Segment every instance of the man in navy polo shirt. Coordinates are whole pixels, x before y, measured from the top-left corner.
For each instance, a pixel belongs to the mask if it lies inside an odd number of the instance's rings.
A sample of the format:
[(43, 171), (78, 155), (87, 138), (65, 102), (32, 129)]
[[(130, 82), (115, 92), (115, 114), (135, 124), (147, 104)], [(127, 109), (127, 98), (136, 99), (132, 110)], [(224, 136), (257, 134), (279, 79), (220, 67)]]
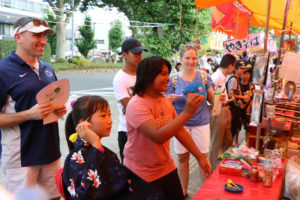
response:
[(6, 185), (7, 189), (13, 192), (17, 192), (23, 188), (39, 185), (48, 193), (50, 199), (59, 199), (60, 196), (56, 188), (55, 179), (56, 172), (61, 166), (60, 159), (61, 155), (59, 147), (58, 123), (43, 125), (43, 119), (52, 111), (61, 116), (65, 114), (66, 110), (64, 105), (53, 107), (51, 103), (47, 103), (38, 105), (36, 101), (36, 96), (39, 91), (49, 84), (57, 80), (54, 71), (48, 63), (41, 61), (38, 57), (42, 56), (45, 47), (47, 43), (46, 38), (46, 34), (54, 34), (53, 30), (49, 28), (46, 22), (41, 20), (28, 17), (23, 17), (16, 21), (14, 25), (14, 37), (18, 48), (7, 57), (0, 61), (0, 125), (2, 136), (2, 155), (1, 162), (6, 178)]

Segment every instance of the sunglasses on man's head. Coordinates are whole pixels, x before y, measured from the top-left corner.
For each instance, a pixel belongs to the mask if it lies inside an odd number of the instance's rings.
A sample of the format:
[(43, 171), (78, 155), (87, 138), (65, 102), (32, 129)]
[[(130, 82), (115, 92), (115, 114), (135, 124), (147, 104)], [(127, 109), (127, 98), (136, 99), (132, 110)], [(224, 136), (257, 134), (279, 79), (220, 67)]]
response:
[(42, 25), (46, 27), (48, 27), (48, 23), (46, 21), (37, 19), (33, 19), (32, 21), (35, 26), (39, 26)]
[(19, 33), (19, 30), (23, 27), (27, 25), (28, 23), (33, 22), (34, 27), (35, 26), (39, 26), (42, 25), (46, 27), (48, 27), (48, 23), (46, 21), (38, 19), (31, 19), (19, 27), (17, 31), (15, 32), (18, 33)]

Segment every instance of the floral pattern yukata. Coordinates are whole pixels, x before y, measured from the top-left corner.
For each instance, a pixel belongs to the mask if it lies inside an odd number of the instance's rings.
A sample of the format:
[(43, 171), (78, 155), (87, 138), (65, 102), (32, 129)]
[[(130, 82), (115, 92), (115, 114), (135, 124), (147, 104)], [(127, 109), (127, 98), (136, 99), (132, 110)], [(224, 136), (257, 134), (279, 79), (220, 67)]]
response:
[(162, 193), (156, 188), (143, 180), (120, 163), (115, 153), (105, 147), (103, 152), (102, 152), (88, 144), (87, 142), (79, 138), (74, 144), (74, 149), (67, 157), (65, 161), (62, 177), (64, 192), (66, 195), (66, 199), (79, 200), (90, 199), (88, 200), (117, 199), (126, 199), (131, 200), (138, 199), (161, 200), (162, 199)]

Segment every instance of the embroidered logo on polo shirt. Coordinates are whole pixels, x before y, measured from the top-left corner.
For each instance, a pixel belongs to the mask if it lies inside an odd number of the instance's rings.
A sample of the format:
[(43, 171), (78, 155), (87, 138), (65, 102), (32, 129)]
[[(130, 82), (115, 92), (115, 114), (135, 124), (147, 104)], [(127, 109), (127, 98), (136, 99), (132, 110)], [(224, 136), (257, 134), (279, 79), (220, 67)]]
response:
[(52, 72), (47, 70), (45, 72), (48, 77), (49, 77), (53, 76)]
[(22, 78), (28, 73), (23, 73), (25, 74), (20, 74), (19, 77)]

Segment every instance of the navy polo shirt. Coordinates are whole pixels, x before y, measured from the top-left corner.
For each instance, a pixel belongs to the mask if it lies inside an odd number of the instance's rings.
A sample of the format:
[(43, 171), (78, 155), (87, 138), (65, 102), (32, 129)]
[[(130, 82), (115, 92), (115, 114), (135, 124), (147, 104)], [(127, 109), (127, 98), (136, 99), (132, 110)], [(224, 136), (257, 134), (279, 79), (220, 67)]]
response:
[[(1, 143), (2, 147), (2, 154), (1, 163), (4, 168), (12, 168), (24, 166), (31, 166), (44, 164), (48, 164), (58, 159), (61, 155), (59, 147), (58, 123), (43, 125), (43, 120), (31, 120), (12, 127), (1, 129), (2, 135), (2, 139)], [(3, 113), (15, 113), (27, 110), (29, 109), (37, 103), (36, 96), (39, 91), (49, 84), (57, 80), (54, 71), (48, 63), (39, 60), (39, 75), (33, 71), (31, 67), (15, 54), (15, 50), (8, 56), (0, 61), (0, 110)]]

